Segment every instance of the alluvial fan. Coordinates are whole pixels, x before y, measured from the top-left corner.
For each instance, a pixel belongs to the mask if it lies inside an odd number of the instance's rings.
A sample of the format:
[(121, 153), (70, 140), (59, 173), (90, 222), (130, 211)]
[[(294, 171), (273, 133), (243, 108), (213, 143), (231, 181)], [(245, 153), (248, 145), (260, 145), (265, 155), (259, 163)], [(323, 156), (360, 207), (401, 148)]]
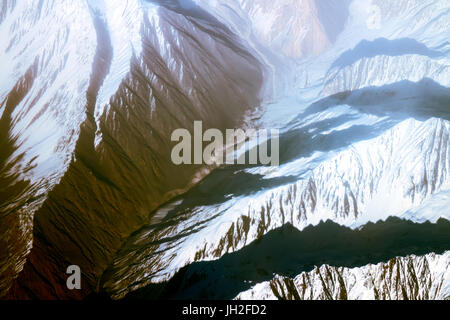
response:
[[(102, 293), (114, 299), (196, 298), (243, 299), (447, 299), (450, 295), (448, 219), (450, 212), (450, 0), (151, 0), (56, 0), (30, 1), (0, 0), (0, 250), (0, 297), (11, 299), (80, 299)], [(194, 133), (194, 121), (202, 121), (203, 129), (279, 129), (279, 166), (241, 165), (176, 165), (172, 160), (172, 133), (180, 127)], [(66, 288), (67, 266), (78, 265), (82, 272), (80, 291)]]

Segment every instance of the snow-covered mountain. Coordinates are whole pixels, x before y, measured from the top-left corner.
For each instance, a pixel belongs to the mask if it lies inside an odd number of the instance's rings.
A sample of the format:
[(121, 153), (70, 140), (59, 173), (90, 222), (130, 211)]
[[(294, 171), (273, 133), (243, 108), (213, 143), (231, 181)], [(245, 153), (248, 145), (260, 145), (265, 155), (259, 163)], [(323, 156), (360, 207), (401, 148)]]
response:
[[(161, 5), (144, 1), (55, 1), (3, 1), (1, 26), (2, 62), (5, 68), (1, 78), (1, 107), (4, 135), (17, 148), (5, 157), (5, 180), (12, 162), (17, 178), (7, 180), (6, 191), (2, 197), (2, 215), (13, 222), (1, 223), (2, 265), (14, 272), (2, 273), (2, 288), (11, 284), (11, 275), (20, 270), (30, 247), (30, 238), (20, 245), (10, 232), (12, 223), (20, 225), (23, 240), (31, 231), (22, 220), (32, 220), (34, 212), (34, 247), (28, 261), (47, 278), (56, 273), (64, 277), (65, 262), (46, 265), (51, 259), (44, 260), (38, 256), (50, 256), (56, 261), (69, 261), (82, 267), (90, 287), (95, 287), (99, 276), (124, 238), (145, 223), (150, 212), (197, 180), (203, 174), (199, 166), (184, 168), (176, 167), (170, 160), (170, 138), (172, 131), (178, 128), (192, 128), (194, 120), (203, 119), (204, 127), (225, 128), (240, 126), (246, 113), (259, 103), (263, 69), (238, 38), (227, 31), (223, 25), (212, 17), (198, 18), (196, 11), (185, 14)], [(23, 181), (39, 185), (31, 190), (25, 189), (13, 198), (8, 193), (22, 187)], [(58, 295), (58, 290), (48, 288), (50, 298)], [(63, 283), (60, 279), (52, 279), (50, 284)]]
[(380, 263), (376, 265), (370, 265), (358, 268), (347, 268), (333, 267), (325, 265), (310, 272), (300, 274), (293, 279), (277, 276), (271, 281), (258, 284), (252, 289), (238, 295), (235, 299), (247, 300), (368, 300), (441, 300), (450, 298), (450, 278), (449, 271), (450, 257), (448, 252), (442, 255), (430, 254), (423, 256), (412, 256), (395, 258), (386, 263)]
[[(376, 138), (356, 143), (332, 156), (301, 176), (294, 183), (280, 182), (281, 186), (268, 188), (246, 196), (234, 197), (223, 203), (206, 206), (184, 206), (183, 201), (189, 202), (190, 196), (186, 197), (181, 203), (163, 207), (157, 215), (172, 211), (161, 226), (151, 225), (131, 237), (116, 258), (113, 267), (112, 283), (106, 282), (111, 289), (120, 291), (132, 284), (141, 283), (149, 274), (151, 279), (162, 281), (170, 279), (181, 267), (195, 261), (216, 259), (227, 253), (238, 251), (270, 231), (289, 223), (302, 230), (309, 225), (317, 225), (322, 221), (331, 220), (345, 226), (356, 228), (370, 222), (376, 222), (392, 215), (418, 222), (429, 221), (435, 222), (440, 218), (448, 218), (450, 152), (449, 147), (450, 122), (433, 118), (423, 123), (412, 119), (403, 122)], [(432, 203), (438, 203), (432, 196), (443, 195), (443, 203), (429, 212), (425, 208)], [(278, 178), (261, 178), (270, 181)]]
[[(93, 292), (105, 292), (115, 299), (156, 283), (169, 282), (178, 271), (199, 261), (216, 261), (230, 253), (238, 253), (288, 223), (300, 231), (328, 220), (355, 231), (371, 222), (397, 217), (419, 224), (450, 218), (450, 31), (450, 0), (126, 0), (76, 0), (3, 1), (0, 6), (0, 179), (0, 294), (12, 298), (82, 298)], [(391, 257), (391, 262), (357, 267), (320, 266), (293, 279), (278, 276), (241, 294), (237, 298), (340, 298), (344, 291), (347, 298), (445, 298), (450, 294), (448, 284), (448, 254), (434, 254), (431, 247), (426, 256)], [(192, 129), (194, 120), (202, 120), (204, 127), (224, 129), (250, 126), (280, 129), (280, 167), (231, 166), (215, 169), (202, 166), (175, 166), (171, 161), (171, 133), (178, 128)], [(65, 291), (66, 266), (78, 264), (83, 271), (83, 291)], [(424, 282), (412, 281), (419, 273), (424, 275)]]
[[(307, 226), (329, 219), (343, 225), (356, 228), (370, 221), (383, 220), (392, 215), (419, 222), (426, 220), (435, 222), (441, 217), (448, 218), (449, 164), (449, 69), (447, 36), (449, 7), (435, 1), (426, 2), (410, 1), (392, 7), (388, 1), (352, 2), (346, 26), (334, 43), (320, 55), (287, 62), (296, 68), (296, 74), (283, 75), (284, 69), (276, 63), (288, 55), (266, 38), (258, 36), (260, 26), (248, 12), (271, 12), (276, 16), (282, 8), (274, 2), (244, 1), (226, 3), (205, 1), (204, 5), (236, 30), (240, 20), (235, 17), (237, 11), (245, 23), (246, 36), (266, 63), (276, 70), (273, 75), (276, 82), (282, 78), (291, 85), (278, 91), (295, 96), (268, 103), (261, 123), (281, 126), (286, 130), (281, 142), (283, 163), (279, 169), (267, 168), (236, 169), (233, 173), (237, 178), (229, 178), (238, 190), (245, 177), (258, 186), (246, 195), (232, 189), (223, 201), (209, 205), (196, 204), (190, 194), (160, 209), (155, 215), (166, 217), (162, 226), (150, 224), (128, 240), (107, 273), (106, 289), (120, 297), (130, 289), (154, 282), (167, 281), (182, 267), (195, 261), (218, 259), (225, 254), (239, 250), (265, 234), (289, 222), (301, 230)], [(412, 21), (419, 21), (420, 28), (413, 29), (406, 27)], [(375, 25), (368, 19), (377, 14)], [(407, 11), (410, 21), (403, 19)], [(363, 11), (367, 19), (360, 19)], [(430, 35), (433, 27), (435, 37)], [(253, 5), (258, 9), (249, 9)]]

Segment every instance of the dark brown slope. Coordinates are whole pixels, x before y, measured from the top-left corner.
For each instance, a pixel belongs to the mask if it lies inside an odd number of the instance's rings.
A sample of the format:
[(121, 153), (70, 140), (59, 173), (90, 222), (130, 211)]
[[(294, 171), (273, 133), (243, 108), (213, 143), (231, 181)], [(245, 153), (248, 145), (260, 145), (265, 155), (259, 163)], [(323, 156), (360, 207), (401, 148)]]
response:
[[(95, 24), (100, 38), (88, 94), (87, 119), (83, 125), (72, 162), (61, 182), (50, 193), (42, 208), (36, 213), (34, 221), (34, 245), (27, 264), (7, 298), (34, 298), (61, 299), (82, 298), (97, 288), (99, 279), (123, 241), (149, 219), (150, 212), (174, 195), (188, 187), (200, 166), (174, 166), (170, 159), (171, 148), (170, 135), (177, 128), (192, 129), (194, 120), (203, 120), (204, 127), (231, 128), (241, 126), (245, 112), (257, 106), (262, 82), (262, 67), (240, 44), (238, 40), (219, 24), (188, 16), (165, 9), (160, 9), (161, 31), (165, 40), (164, 50), (169, 50), (172, 61), (162, 54), (156, 31), (148, 19), (143, 22), (141, 30), (143, 51), (141, 56), (135, 56), (131, 62), (131, 70), (111, 99), (107, 112), (103, 114), (98, 128), (93, 115), (96, 98), (104, 78), (108, 72), (111, 55), (107, 25), (98, 18)], [(78, 264), (83, 272), (83, 291), (67, 291), (65, 283), (67, 265)], [(94, 148), (95, 133), (98, 129), (102, 133), (102, 143)]]
[(23, 176), (33, 168), (33, 161), (23, 166), (24, 152), (16, 154), (20, 146), (17, 135), (13, 135), (12, 130), (14, 123), (12, 113), (25, 96), (32, 86), (37, 72), (37, 59), (32, 66), (18, 82), (4, 101), (0, 101), (0, 109), (5, 108), (0, 118), (0, 297), (6, 293), (10, 286), (11, 280), (23, 267), (23, 258), (30, 250), (29, 246), (32, 234), (32, 217), (28, 206), (34, 201), (33, 196), (38, 186), (32, 183)]

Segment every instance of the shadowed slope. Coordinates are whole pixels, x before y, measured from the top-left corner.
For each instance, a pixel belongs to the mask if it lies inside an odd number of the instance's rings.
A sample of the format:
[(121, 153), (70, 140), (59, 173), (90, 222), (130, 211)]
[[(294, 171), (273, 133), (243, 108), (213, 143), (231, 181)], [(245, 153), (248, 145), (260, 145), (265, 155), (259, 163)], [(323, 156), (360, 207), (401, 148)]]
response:
[(386, 222), (371, 223), (358, 230), (354, 230), (340, 226), (330, 221), (322, 223), (315, 227), (309, 227), (300, 232), (289, 224), (270, 232), (239, 251), (225, 256), (215, 261), (194, 263), (183, 268), (168, 283), (152, 284), (129, 294), (127, 299), (230, 299), (235, 297), (238, 293), (251, 287), (255, 283), (272, 279), (274, 274), (292, 277), (303, 271), (310, 271), (316, 266), (327, 264), (335, 266), (354, 267), (388, 260), (397, 256), (418, 255), (432, 252), (441, 253), (450, 248), (450, 222), (442, 219), (436, 224), (427, 223), (418, 224), (390, 217)]

